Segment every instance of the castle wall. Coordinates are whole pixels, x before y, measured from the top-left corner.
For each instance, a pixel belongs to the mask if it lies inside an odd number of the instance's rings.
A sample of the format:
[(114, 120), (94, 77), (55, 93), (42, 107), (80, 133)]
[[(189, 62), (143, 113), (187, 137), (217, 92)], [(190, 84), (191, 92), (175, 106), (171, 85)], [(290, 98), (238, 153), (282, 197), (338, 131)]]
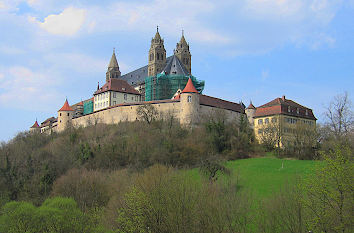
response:
[(210, 117), (217, 116), (220, 114), (222, 114), (225, 118), (227, 122), (231, 122), (236, 120), (239, 121), (242, 113), (237, 112), (230, 110), (217, 108), (209, 106), (204, 105), (200, 105), (199, 110), (198, 117), (199, 119), (197, 120), (202, 121), (203, 119), (207, 119), (207, 117)]

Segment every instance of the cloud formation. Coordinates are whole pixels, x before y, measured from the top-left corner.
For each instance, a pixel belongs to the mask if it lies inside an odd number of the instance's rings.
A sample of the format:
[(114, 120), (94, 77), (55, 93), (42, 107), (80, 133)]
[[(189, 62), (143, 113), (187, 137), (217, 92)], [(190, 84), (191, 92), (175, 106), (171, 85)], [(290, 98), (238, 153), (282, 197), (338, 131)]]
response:
[(76, 34), (80, 30), (84, 23), (86, 18), (86, 10), (72, 7), (65, 8), (60, 14), (53, 14), (46, 17), (43, 22), (38, 21), (32, 17), (29, 19), (39, 24), (40, 27), (46, 31), (51, 34), (57, 35), (72, 36)]

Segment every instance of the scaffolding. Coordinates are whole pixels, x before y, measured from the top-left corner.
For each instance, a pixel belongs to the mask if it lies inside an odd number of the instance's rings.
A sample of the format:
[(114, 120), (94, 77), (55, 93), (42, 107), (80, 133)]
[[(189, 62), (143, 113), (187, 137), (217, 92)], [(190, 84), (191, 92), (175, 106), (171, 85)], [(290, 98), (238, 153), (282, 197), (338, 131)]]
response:
[(87, 101), (85, 101), (83, 107), (84, 108), (83, 115), (86, 115), (93, 112), (93, 101), (91, 100)]
[(162, 73), (155, 76), (150, 76), (145, 78), (145, 101), (160, 100), (167, 99), (171, 99), (176, 92), (180, 89), (183, 90), (187, 83), (190, 77), (195, 87), (201, 94), (204, 88), (205, 81), (201, 80), (197, 80), (194, 76), (174, 75), (173, 74), (167, 75)]

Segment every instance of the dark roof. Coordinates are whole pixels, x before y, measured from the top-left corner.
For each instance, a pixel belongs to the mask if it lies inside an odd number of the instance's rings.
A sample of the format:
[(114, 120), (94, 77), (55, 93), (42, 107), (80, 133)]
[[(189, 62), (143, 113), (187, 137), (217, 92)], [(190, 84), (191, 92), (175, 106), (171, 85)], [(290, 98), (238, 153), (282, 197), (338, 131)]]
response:
[(254, 105), (253, 105), (251, 101), (250, 104), (247, 108), (248, 109), (256, 109)]
[(181, 62), (177, 56), (175, 55), (174, 55), (170, 57), (169, 58), (166, 62), (166, 65), (162, 72), (163, 72), (168, 75), (181, 75), (188, 76), (189, 74), (189, 73), (185, 67)]
[[(297, 117), (308, 118), (308, 119), (317, 120), (313, 113), (311, 109), (301, 105), (291, 100), (287, 99), (286, 99), (284, 95), (282, 98), (277, 98), (263, 105), (256, 108), (256, 111), (254, 117), (260, 117), (272, 115), (281, 114)], [(288, 111), (290, 106), (290, 112)], [(297, 113), (297, 110), (299, 110), (299, 113)], [(307, 111), (307, 116), (306, 113), (306, 109)]]
[(213, 97), (208, 96), (204, 95), (200, 95), (200, 104), (203, 105), (220, 108), (234, 111), (242, 113), (244, 113), (244, 108), (241, 106), (242, 105), (237, 103), (231, 102)]
[[(133, 86), (139, 84), (140, 84), (145, 82), (145, 78), (148, 77), (148, 65), (147, 65), (128, 73), (121, 76), (120, 79), (122, 79), (129, 83), (129, 84)], [(166, 64), (170, 64), (168, 63), (172, 60), (173, 56), (171, 56), (166, 58)]]
[(115, 91), (125, 93), (127, 93), (139, 95), (141, 94), (136, 90), (124, 80), (115, 78), (112, 78), (107, 82), (100, 88), (94, 94), (94, 95), (102, 93), (108, 91)]
[(50, 125), (51, 124), (56, 121), (56, 118), (55, 117), (51, 117), (47, 119), (41, 123), (41, 127)]

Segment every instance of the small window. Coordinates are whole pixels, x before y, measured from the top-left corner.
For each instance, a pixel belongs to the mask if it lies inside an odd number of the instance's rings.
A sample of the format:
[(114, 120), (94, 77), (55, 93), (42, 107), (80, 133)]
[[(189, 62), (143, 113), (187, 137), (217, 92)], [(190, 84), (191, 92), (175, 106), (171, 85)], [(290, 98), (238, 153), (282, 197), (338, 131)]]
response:
[(62, 116), (62, 113), (60, 113), (60, 116)]
[(265, 124), (269, 124), (269, 118), (266, 118), (265, 120)]
[(192, 102), (192, 96), (188, 96), (187, 101), (188, 102)]
[(273, 117), (271, 121), (272, 123), (276, 123), (277, 122), (277, 118), (275, 117)]
[(288, 111), (290, 114), (291, 110), (291, 107), (289, 105), (288, 107)]
[(67, 112), (67, 116), (70, 116), (69, 112), (68, 114)]
[(114, 91), (113, 95), (113, 98), (116, 98), (116, 93)]
[(113, 101), (113, 105), (116, 105), (116, 101)]
[(308, 116), (308, 110), (306, 108), (305, 115)]
[(262, 134), (263, 133), (262, 129), (258, 129), (258, 134)]
[(127, 89), (124, 87), (122, 87), (122, 90), (125, 91)]
[(127, 94), (124, 94), (124, 100), (127, 100)]
[(297, 114), (299, 114), (299, 108), (297, 108)]
[(262, 125), (263, 123), (263, 119), (259, 119), (258, 121), (258, 125)]

